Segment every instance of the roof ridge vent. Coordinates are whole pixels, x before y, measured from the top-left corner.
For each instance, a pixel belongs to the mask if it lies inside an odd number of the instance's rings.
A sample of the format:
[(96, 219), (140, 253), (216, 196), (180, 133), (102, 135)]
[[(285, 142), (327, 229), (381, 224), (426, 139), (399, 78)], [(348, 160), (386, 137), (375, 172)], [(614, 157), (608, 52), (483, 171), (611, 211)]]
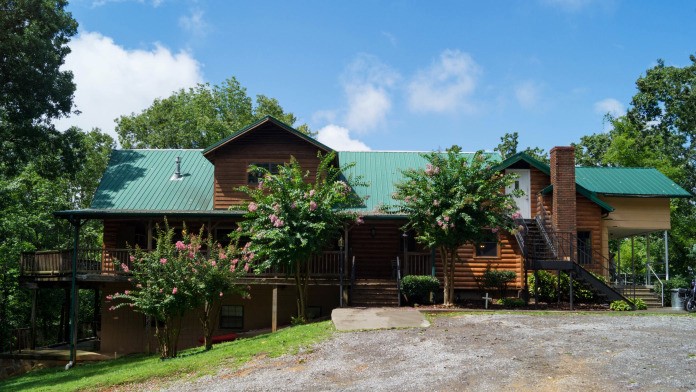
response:
[(175, 171), (173, 175), (170, 178), (171, 181), (181, 181), (183, 178), (181, 171), (180, 164), (181, 166), (181, 157), (177, 156), (175, 160)]

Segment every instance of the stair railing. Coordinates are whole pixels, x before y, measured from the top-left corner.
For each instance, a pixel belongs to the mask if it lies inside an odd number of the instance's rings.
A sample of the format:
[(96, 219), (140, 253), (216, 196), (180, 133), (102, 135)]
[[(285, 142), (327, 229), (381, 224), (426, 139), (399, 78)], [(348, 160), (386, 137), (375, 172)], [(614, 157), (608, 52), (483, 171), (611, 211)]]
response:
[(648, 263), (646, 263), (646, 267), (648, 268), (650, 273), (657, 279), (660, 284), (661, 290), (661, 306), (664, 307), (664, 286), (663, 282), (658, 276), (655, 272), (651, 265)]
[(518, 228), (518, 230), (520, 226), (523, 229), (515, 231), (514, 235), (523, 253), (526, 251), (525, 241), (525, 237), (529, 230), (527, 225), (525, 219), (520, 218), (516, 219), (513, 219)]

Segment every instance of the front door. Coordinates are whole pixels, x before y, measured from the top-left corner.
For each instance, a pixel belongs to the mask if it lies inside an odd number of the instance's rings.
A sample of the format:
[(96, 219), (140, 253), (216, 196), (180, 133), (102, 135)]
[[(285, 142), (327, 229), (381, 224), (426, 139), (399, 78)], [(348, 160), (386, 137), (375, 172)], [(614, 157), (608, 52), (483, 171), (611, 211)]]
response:
[(519, 211), (524, 219), (532, 219), (531, 213), (530, 182), (530, 169), (505, 169), (506, 174), (516, 174), (518, 177), (513, 183), (506, 188), (506, 193), (511, 193), (515, 190), (521, 189), (525, 194), (514, 198), (516, 204)]

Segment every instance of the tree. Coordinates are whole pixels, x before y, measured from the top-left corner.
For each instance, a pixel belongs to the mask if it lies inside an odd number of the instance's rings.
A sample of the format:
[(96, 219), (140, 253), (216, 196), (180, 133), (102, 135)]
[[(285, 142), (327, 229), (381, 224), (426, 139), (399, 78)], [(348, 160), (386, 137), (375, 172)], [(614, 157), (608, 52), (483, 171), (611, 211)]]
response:
[[(494, 150), (500, 153), (503, 159), (510, 157), (518, 152), (518, 132), (511, 133), (506, 133), (500, 138), (500, 142)], [(527, 147), (523, 152), (540, 161), (544, 162), (548, 162), (548, 159), (544, 150), (538, 147), (533, 147), (535, 148)]]
[(67, 43), (77, 31), (77, 23), (65, 9), (67, 0), (0, 0), (0, 171), (16, 174), (22, 169), (20, 165), (43, 153), (52, 151), (53, 141), (60, 136), (51, 124), (52, 120), (68, 114), (71, 109), (75, 89), (72, 72), (60, 69), (69, 50)]
[[(168, 98), (156, 99), (151, 106), (140, 113), (121, 117), (116, 120), (116, 131), (123, 148), (205, 148), (267, 115), (271, 115), (290, 125), (296, 123), (296, 117), (291, 113), (286, 113), (277, 100), (259, 94), (256, 99), (256, 107), (253, 107), (252, 99), (248, 96), (246, 90), (233, 76), (220, 85), (199, 84), (195, 87), (176, 91)], [(304, 124), (296, 128), (309, 134), (308, 125)]]
[(414, 169), (403, 171), (404, 180), (396, 185), (397, 191), (393, 197), (402, 203), (399, 210), (408, 216), (408, 222), (404, 230), (414, 229), (417, 241), (432, 249), (437, 249), (442, 260), (444, 281), (444, 304), (451, 305), (454, 298), (454, 272), (456, 263), (459, 259), (458, 249), (468, 243), (477, 243), (486, 241), (489, 236), (502, 230), (516, 230), (512, 215), (517, 209), (511, 194), (506, 194), (502, 191), (514, 181), (514, 176), (495, 171), (486, 155), (479, 150), (470, 160), (461, 152), (461, 147), (453, 146), (444, 153), (434, 152), (422, 155), (428, 162), (425, 169)]
[(123, 292), (107, 296), (107, 300), (117, 302), (108, 309), (113, 310), (123, 307), (128, 307), (155, 319), (156, 333), (161, 358), (172, 358), (177, 356), (178, 352), (177, 346), (182, 317), (185, 312), (202, 306), (202, 313), (200, 319), (204, 332), (206, 351), (212, 347), (212, 334), (214, 330), (214, 319), (219, 311), (221, 299), (225, 292), (235, 292), (246, 296), (246, 290), (236, 283), (237, 279), (246, 273), (248, 269), (241, 266), (235, 249), (231, 246), (224, 248), (215, 243), (210, 238), (204, 239), (202, 228), (199, 235), (187, 234), (185, 226), (183, 232), (183, 241), (173, 242), (174, 231), (165, 221), (164, 229), (157, 228), (157, 246), (151, 253), (138, 248), (134, 249), (130, 257), (130, 263), (123, 263), (119, 266), (123, 272), (130, 273), (134, 287)]
[[(341, 169), (334, 166), (336, 155), (332, 152), (322, 158), (316, 172), (316, 180), (312, 183), (308, 181), (309, 172), (305, 172), (294, 158), (288, 163), (280, 167), (277, 175), (272, 175), (265, 169), (257, 167), (249, 169), (262, 177), (258, 187), (252, 188), (244, 186), (238, 189), (249, 195), (251, 200), (248, 204), (245, 219), (240, 223), (239, 230), (233, 234), (239, 242), (248, 239), (243, 248), (247, 259), (255, 261), (256, 270), (261, 271), (271, 268), (277, 268), (293, 276), (297, 290), (297, 321), (302, 322), (306, 321), (307, 293), (309, 274), (309, 262), (312, 256), (318, 254), (327, 249), (347, 222), (357, 220), (355, 215), (345, 209), (359, 206), (362, 201), (341, 178), (341, 172), (352, 166), (349, 165)], [(364, 186), (358, 179), (350, 182), (355, 186)]]

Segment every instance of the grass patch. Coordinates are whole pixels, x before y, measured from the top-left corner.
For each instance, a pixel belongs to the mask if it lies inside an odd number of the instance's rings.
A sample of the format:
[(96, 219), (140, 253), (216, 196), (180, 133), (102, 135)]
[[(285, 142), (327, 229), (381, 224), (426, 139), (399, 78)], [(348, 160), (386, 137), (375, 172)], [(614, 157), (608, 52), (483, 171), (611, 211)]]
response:
[(67, 391), (105, 389), (110, 387), (147, 381), (169, 382), (186, 377), (191, 378), (214, 373), (221, 368), (237, 368), (259, 354), (275, 357), (285, 354), (296, 354), (300, 348), (308, 346), (328, 338), (335, 330), (330, 320), (316, 323), (286, 328), (277, 332), (217, 345), (207, 353), (202, 347), (182, 351), (178, 358), (162, 361), (157, 356), (135, 355), (108, 361), (80, 364), (68, 372), (60, 368), (42, 369), (0, 382), (0, 390), (45, 391)]

